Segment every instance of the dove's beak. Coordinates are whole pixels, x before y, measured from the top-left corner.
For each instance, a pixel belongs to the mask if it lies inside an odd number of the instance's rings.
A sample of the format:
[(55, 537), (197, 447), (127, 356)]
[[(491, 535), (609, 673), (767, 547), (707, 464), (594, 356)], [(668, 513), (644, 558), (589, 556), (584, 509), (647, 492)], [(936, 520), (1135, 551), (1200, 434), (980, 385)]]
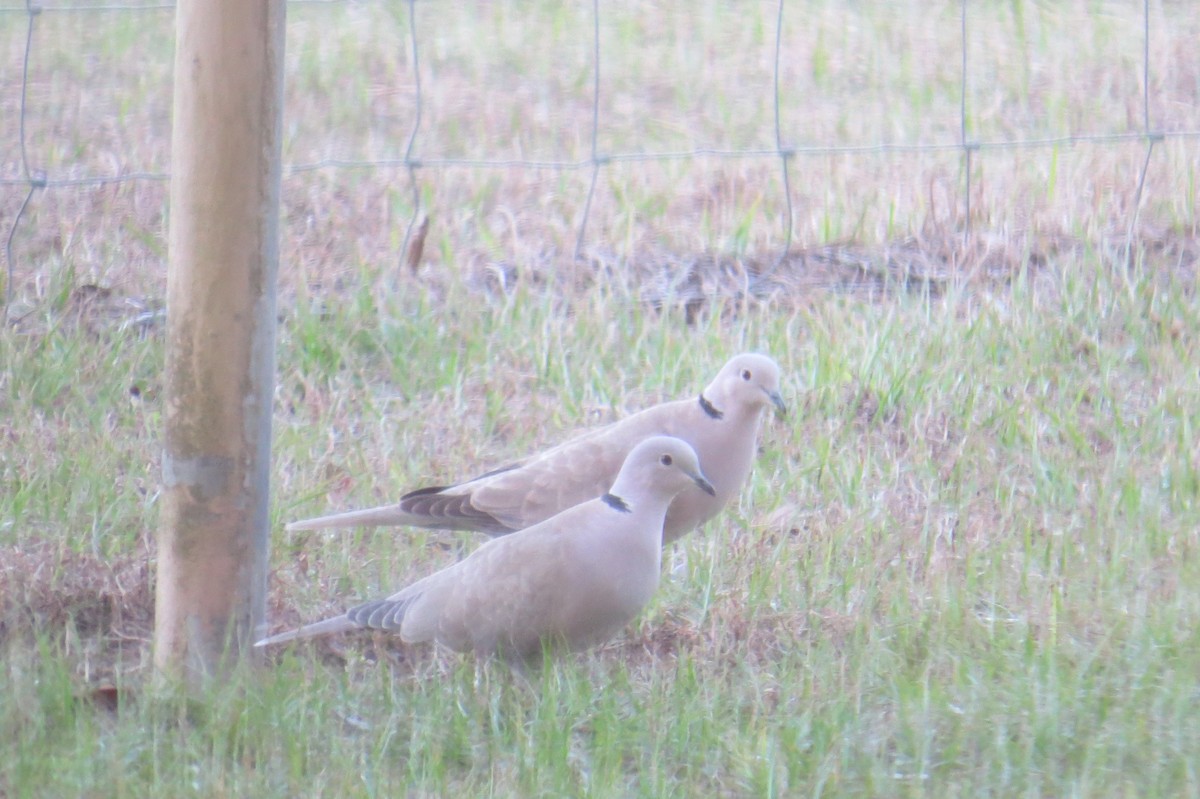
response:
[(787, 413), (787, 408), (780, 393), (777, 391), (763, 389), (770, 401), (775, 407), (777, 411), (777, 416), (782, 417), (786, 417)]
[(715, 496), (715, 488), (710, 482), (710, 481), (700, 474), (689, 474), (699, 488), (711, 496)]

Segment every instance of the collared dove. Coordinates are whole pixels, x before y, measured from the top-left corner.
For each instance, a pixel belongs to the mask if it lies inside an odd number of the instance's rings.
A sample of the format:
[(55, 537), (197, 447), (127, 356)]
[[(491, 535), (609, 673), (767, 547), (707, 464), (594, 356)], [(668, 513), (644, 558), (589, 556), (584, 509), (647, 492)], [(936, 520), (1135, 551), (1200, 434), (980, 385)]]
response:
[(670, 507), (664, 523), (663, 544), (675, 540), (713, 517), (742, 487), (753, 466), (762, 414), (770, 404), (783, 413), (787, 412), (779, 392), (780, 370), (775, 361), (766, 355), (747, 352), (731, 358), (697, 398), (662, 403), (609, 425), (581, 434), (549, 450), (459, 484), (424, 488), (407, 493), (396, 504), (329, 515), (288, 524), (286, 530), (293, 531), (338, 527), (409, 525), (430, 528), (472, 530), (498, 536), (522, 529), (603, 492), (611, 484), (625, 458), (636, 444), (651, 435), (670, 435), (683, 439), (695, 449), (716, 492), (711, 496), (688, 492), (679, 495)]
[(488, 655), (497, 653), (514, 660), (532, 660), (541, 653), (543, 643), (562, 644), (575, 651), (611, 638), (646, 605), (658, 585), (662, 553), (660, 534), (669, 503), (677, 495), (703, 491), (712, 496), (715, 489), (701, 471), (696, 453), (685, 441), (667, 436), (653, 436), (638, 443), (624, 461), (610, 491), (523, 530), (485, 542), (468, 557), (414, 583), (387, 598), (358, 605), (342, 615), (259, 640), (256, 647), (361, 628), (398, 632), (406, 643), (435, 641), (456, 651)]

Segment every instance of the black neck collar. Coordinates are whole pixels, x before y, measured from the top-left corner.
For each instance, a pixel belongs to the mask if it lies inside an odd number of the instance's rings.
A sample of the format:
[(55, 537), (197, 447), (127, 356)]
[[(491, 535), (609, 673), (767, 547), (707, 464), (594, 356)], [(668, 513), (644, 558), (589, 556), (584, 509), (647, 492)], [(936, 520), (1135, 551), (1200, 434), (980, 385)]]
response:
[(620, 497), (609, 492), (602, 495), (601, 500), (612, 508), (620, 512), (625, 513), (631, 512), (628, 504)]
[(699, 396), (699, 404), (704, 413), (712, 419), (719, 420), (723, 418), (724, 413), (711, 404), (702, 393)]

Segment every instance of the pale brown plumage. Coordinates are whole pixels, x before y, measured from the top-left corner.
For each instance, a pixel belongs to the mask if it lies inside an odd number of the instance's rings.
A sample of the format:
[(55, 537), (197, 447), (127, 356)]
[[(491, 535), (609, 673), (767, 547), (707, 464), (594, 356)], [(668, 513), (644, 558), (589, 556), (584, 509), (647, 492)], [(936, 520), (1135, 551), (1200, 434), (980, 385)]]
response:
[(337, 527), (409, 525), (431, 528), (474, 530), (498, 537), (529, 526), (603, 492), (612, 482), (626, 456), (637, 443), (651, 435), (670, 435), (683, 439), (695, 449), (717, 493), (713, 496), (684, 492), (672, 504), (664, 521), (663, 544), (676, 539), (712, 518), (741, 489), (753, 466), (762, 414), (772, 405), (784, 413), (778, 364), (765, 354), (747, 353), (733, 357), (698, 397), (660, 404), (609, 425), (582, 434), (540, 454), (455, 485), (424, 488), (405, 494), (397, 504), (335, 514), (287, 524), (288, 531)]
[(544, 643), (562, 644), (573, 651), (595, 645), (613, 636), (643, 608), (657, 587), (661, 565), (660, 533), (670, 501), (678, 495), (715, 491), (703, 474), (694, 449), (678, 438), (655, 436), (639, 442), (625, 460), (609, 491), (523, 530), (488, 541), (463, 560), (418, 581), (391, 596), (354, 607), (345, 614), (257, 641), (262, 646), (360, 628), (398, 632), (404, 642), (437, 642), (452, 649), (527, 661), (540, 657)]

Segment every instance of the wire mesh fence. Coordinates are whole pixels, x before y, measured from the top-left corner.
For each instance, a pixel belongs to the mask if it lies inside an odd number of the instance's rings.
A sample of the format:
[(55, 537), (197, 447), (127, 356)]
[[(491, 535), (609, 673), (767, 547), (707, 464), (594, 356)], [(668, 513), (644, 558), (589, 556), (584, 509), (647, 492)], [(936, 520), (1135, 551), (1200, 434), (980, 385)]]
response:
[[(775, 192), (765, 200), (775, 230), (762, 239), (773, 253), (758, 266), (759, 275), (770, 275), (794, 247), (797, 221), (796, 176), (798, 160), (947, 157), (957, 162), (955, 184), (946, 191), (954, 233), (968, 236), (977, 217), (979, 159), (995, 153), (1058, 152), (1082, 147), (1139, 149), (1138, 168), (1123, 176), (1126, 198), (1114, 213), (1123, 219), (1125, 249), (1131, 248), (1151, 169), (1165, 145), (1182, 148), (1178, 162), (1192, 175), (1197, 162), (1197, 68), (1177, 42), (1187, 39), (1187, 6), (1094, 4), (1082, 11), (1115, 45), (1111, 55), (1121, 75), (1084, 106), (1106, 105), (1118, 111), (1095, 125), (1079, 124), (1074, 110), (1056, 115), (1054, 108), (983, 109), (975, 107), (990, 96), (978, 86), (1002, 79), (1003, 61), (988, 61), (994, 28), (976, 22), (995, 11), (988, 5), (964, 0), (931, 9), (915, 4), (906, 13), (938, 15), (942, 29), (957, 31), (952, 55), (945, 39), (899, 61), (901, 72), (924, 58), (936, 59), (936, 91), (957, 97), (956, 118), (931, 129), (911, 123), (916, 135), (891, 135), (887, 130), (887, 108), (871, 110), (878, 137), (872, 140), (842, 119), (842, 136), (818, 141), (805, 124), (805, 98), (794, 89), (798, 68), (815, 82), (832, 70), (831, 58), (854, 59), (812, 42), (811, 31), (836, 29), (812, 24), (821, 4), (780, 1), (756, 5), (758, 85), (745, 88), (761, 99), (748, 113), (727, 113), (731, 126), (750, 132), (714, 135), (734, 145), (693, 142), (683, 147), (657, 147), (660, 137), (642, 137), (628, 124), (625, 137), (605, 134), (635, 116), (651, 117), (672, 103), (670, 86), (650, 86), (662, 95), (650, 106), (621, 107), (626, 98), (609, 80), (609, 64), (637, 62), (621, 27), (647, 23), (641, 6), (593, 3), (570, 6), (575, 31), (566, 54), (541, 53), (542, 41), (508, 42), (488, 70), (516, 70), (522, 91), (560, 70), (568, 75), (574, 140), (533, 158), (520, 146), (495, 149), (438, 147), (454, 124), (469, 127), (472, 108), (440, 108), (436, 93), (446, 74), (447, 6), (410, 0), (390, 4), (341, 0), (291, 0), (289, 10), (374, 7), (391, 28), (389, 43), (399, 50), (375, 65), (340, 65), (369, 75), (367, 115), (387, 119), (388, 144), (366, 155), (327, 154), (312, 158), (291, 156), (284, 175), (370, 172), (405, 175), (407, 198), (388, 196), (391, 249), (404, 254), (426, 209), (429, 184), (446, 171), (577, 174), (567, 194), (573, 245), (562, 259), (579, 261), (587, 243), (599, 184), (623, 165), (745, 161), (773, 166)], [(163, 142), (169, 138), (169, 86), (161, 79), (153, 89), (137, 84), (131, 96), (107, 98), (122, 109), (120, 119), (141, 115), (134, 134), (109, 136), (128, 145), (130, 152), (106, 152), (107, 170), (88, 149), (88, 131), (62, 134), (74, 114), (62, 106), (65, 81), (87, 84), (97, 73), (118, 68), (133, 75), (145, 61), (170, 65), (171, 3), (26, 3), (0, 8), (0, 27), (8, 44), (3, 92), (5, 153), (0, 170), (0, 235), (4, 235), (6, 305), (11, 305), (18, 274), (37, 273), (46, 245), (19, 246), (33, 207), (46, 194), (71, 191), (104, 192), (123, 186), (167, 183)], [(716, 64), (740, 46), (717, 27), (710, 40), (670, 44), (686, 81), (689, 58)], [(1030, 42), (1055, 24), (1028, 22), (1035, 11), (1015, 2), (1013, 30), (1018, 49), (1054, 48), (1055, 41)], [(896, 105), (920, 105), (926, 83), (903, 84)], [(288, 81), (322, 81), (302, 53)], [(1028, 56), (1014, 61), (1028, 88), (1037, 79)], [(1194, 191), (1176, 203), (1183, 218), (1194, 210)], [(110, 60), (92, 65), (88, 48), (102, 46)], [(467, 16), (494, 14), (491, 5), (465, 6)], [(92, 21), (119, 15), (133, 22), (112, 26)], [(537, 6), (516, 12), (527, 15), (564, 13)], [(50, 18), (74, 18), (76, 27), (58, 28)], [(701, 55), (689, 55), (682, 46), (693, 45)], [(746, 15), (745, 5), (725, 12)], [(853, 80), (843, 89), (854, 99)], [(328, 127), (340, 125), (332, 112)]]

